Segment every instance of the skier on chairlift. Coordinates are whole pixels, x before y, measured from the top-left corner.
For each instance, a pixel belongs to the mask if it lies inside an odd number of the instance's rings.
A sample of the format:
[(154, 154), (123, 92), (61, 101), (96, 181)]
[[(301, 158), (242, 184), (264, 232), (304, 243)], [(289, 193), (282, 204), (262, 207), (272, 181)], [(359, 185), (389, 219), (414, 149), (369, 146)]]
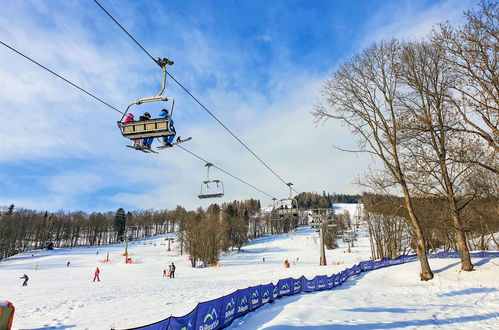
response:
[[(144, 138), (142, 142), (142, 147), (144, 148), (151, 149), (152, 141), (153, 143), (154, 138)], [(146, 112), (141, 116), (139, 117), (139, 121), (146, 121), (151, 119), (151, 115), (147, 112)]]
[[(165, 136), (163, 138), (163, 144), (168, 147), (172, 147), (172, 144), (176, 134), (174, 123), (173, 119), (170, 118), (170, 128), (173, 135)], [(159, 115), (159, 118), (164, 118), (168, 119), (169, 117), (169, 113), (167, 109), (162, 109)], [(178, 136), (177, 141), (180, 141), (180, 137), (179, 138)]]
[[(127, 123), (130, 122), (134, 122), (134, 115), (132, 113), (128, 113), (126, 116), (125, 121), (123, 122)], [(140, 139), (131, 139), (132, 142), (134, 147), (140, 147)]]

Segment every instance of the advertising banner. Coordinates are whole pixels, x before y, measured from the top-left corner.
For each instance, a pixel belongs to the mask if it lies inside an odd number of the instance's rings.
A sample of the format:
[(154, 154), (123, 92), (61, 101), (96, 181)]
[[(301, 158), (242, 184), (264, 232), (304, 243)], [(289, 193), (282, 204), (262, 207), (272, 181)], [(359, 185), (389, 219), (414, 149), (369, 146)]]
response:
[(303, 291), (306, 292), (312, 292), (316, 290), (316, 277), (315, 277), (311, 280), (308, 279), (304, 277), (303, 283), (304, 283)]
[(272, 283), (268, 283), (270, 284), (262, 285), (261, 288), (261, 305), (271, 302), (274, 300), (272, 293), (274, 286)]
[(237, 295), (236, 304), (237, 307), (236, 312), (236, 318), (238, 318), (248, 313), (249, 311), (249, 288), (245, 288), (247, 289), (240, 289), (236, 291), (236, 297)]
[(220, 328), (222, 323), (223, 317), (223, 297), (211, 301), (203, 302), (198, 304), (198, 310), (196, 320), (196, 330), (211, 330), (215, 329)]
[(302, 285), (304, 276), (303, 278), (303, 276), (297, 279), (292, 279), (293, 283), (293, 287), (292, 294), (297, 294), (302, 292)]
[(252, 311), (256, 309), (261, 306), (261, 285), (257, 285), (259, 286), (250, 287), (250, 310)]
[(319, 275), (317, 276), (316, 277), (316, 290), (325, 290), (327, 287), (327, 276), (325, 275)]
[(173, 316), (170, 319), (170, 321), (167, 329), (172, 330), (186, 330), (195, 329), (196, 323), (196, 319), (198, 308), (198, 304), (191, 312), (186, 315), (181, 317), (177, 317)]
[(326, 289), (332, 289), (334, 286), (334, 275), (330, 275), (332, 276), (327, 276)]
[(235, 319), (237, 304), (236, 305), (237, 295), (237, 291), (223, 297), (222, 300), (222, 309), (221, 311), (222, 315), (221, 320), (222, 318), (222, 327), (226, 327), (227, 326)]
[(287, 279), (282, 279), (278, 281), (278, 295), (279, 297), (286, 296), (290, 295), (291, 293), (292, 278), (285, 278)]

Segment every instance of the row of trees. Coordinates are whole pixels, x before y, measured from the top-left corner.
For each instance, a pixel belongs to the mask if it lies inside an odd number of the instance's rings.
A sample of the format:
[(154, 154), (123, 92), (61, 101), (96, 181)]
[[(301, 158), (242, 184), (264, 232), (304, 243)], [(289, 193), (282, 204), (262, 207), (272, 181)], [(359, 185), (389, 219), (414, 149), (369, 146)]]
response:
[[(323, 121), (333, 118), (342, 122), (358, 137), (358, 150), (351, 151), (370, 153), (384, 166), (378, 170), (372, 170), (359, 183), (384, 195), (397, 191), (403, 196), (403, 205), (421, 266), (421, 280), (428, 280), (434, 278), (427, 259), (428, 236), (422, 224), (423, 220), (414, 201), (416, 197), (437, 197), (442, 201), (449, 221), (445, 223), (457, 245), (461, 255), (461, 269), (468, 271), (473, 269), (470, 257), (463, 217), (465, 207), (478, 198), (498, 197), (499, 103), (499, 61), (498, 48), (499, 4), (495, 1), (481, 1), (479, 11), (465, 11), (466, 23), (463, 27), (454, 27), (448, 24), (439, 24), (425, 40), (412, 42), (393, 39), (376, 43), (348, 59), (323, 86), (322, 91), (327, 101), (316, 106), (314, 113), (316, 120)], [(498, 209), (493, 215), (496, 222), (499, 214)]]
[(178, 222), (175, 212), (166, 210), (154, 211), (140, 211), (126, 212), (121, 208), (116, 212), (91, 212), (93, 213), (60, 211), (52, 213), (36, 211), (22, 208), (17, 209), (12, 205), (0, 213), (0, 257), (4, 258), (23, 251), (42, 248), (47, 242), (51, 242), (57, 247), (84, 245), (99, 245), (115, 243), (123, 240), (126, 235), (131, 239), (147, 237), (173, 231)]
[(300, 193), (295, 197), (297, 201), (299, 208), (330, 208), (333, 203), (358, 203), (361, 199), (361, 195), (336, 194), (337, 193), (330, 194), (323, 191), (322, 195), (317, 193), (309, 192), (304, 192)]
[[(407, 225), (408, 213), (404, 206), (404, 201), (402, 197), (370, 194), (364, 194), (363, 198), (365, 210), (364, 217), (370, 234), (373, 258), (377, 259), (387, 257), (392, 258), (411, 250), (413, 243), (410, 226)], [(427, 251), (434, 252), (441, 248), (445, 251), (458, 251), (458, 243), (452, 227), (451, 213), (446, 206), (447, 201), (443, 198), (431, 197), (423, 198), (413, 198), (413, 204), (424, 234), (426, 238)], [(499, 249), (499, 242), (495, 239), (493, 234), (499, 231), (499, 219), (496, 208), (499, 204), (499, 198), (497, 197), (478, 198), (467, 204), (460, 213), (466, 241), (473, 245), (472, 249), (487, 250), (487, 242)]]
[[(222, 251), (241, 247), (252, 234), (255, 238), (272, 230), (271, 224), (262, 220), (260, 213), (260, 201), (251, 199), (243, 202), (236, 201), (220, 205), (214, 204), (206, 210), (188, 211), (179, 205), (175, 210), (141, 211), (126, 212), (122, 207), (115, 212), (91, 212), (93, 213), (59, 211), (54, 213), (42, 212), (25, 209), (17, 209), (12, 205), (0, 213), (0, 257), (4, 258), (23, 251), (42, 248), (47, 242), (52, 242), (55, 247), (68, 247), (80, 245), (104, 245), (123, 241), (126, 236), (132, 240), (176, 231), (181, 244), (181, 254), (184, 249), (192, 256), (193, 266), (198, 259), (206, 264), (215, 263)], [(249, 227), (251, 221), (251, 232)]]

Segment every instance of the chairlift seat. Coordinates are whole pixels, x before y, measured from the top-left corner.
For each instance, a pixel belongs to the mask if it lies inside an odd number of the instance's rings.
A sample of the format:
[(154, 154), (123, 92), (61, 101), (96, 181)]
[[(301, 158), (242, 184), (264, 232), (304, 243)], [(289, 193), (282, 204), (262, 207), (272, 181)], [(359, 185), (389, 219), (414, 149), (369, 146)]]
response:
[(200, 199), (213, 198), (219, 198), (224, 196), (224, 194), (222, 193), (218, 193), (214, 194), (206, 194), (200, 195), (202, 194), (198, 195), (199, 200)]
[(170, 123), (167, 118), (159, 118), (143, 121), (125, 122), (117, 122), (122, 134), (125, 138), (132, 139), (139, 139), (161, 137), (174, 135), (175, 133), (171, 131)]
[[(220, 198), (224, 196), (224, 189), (223, 182), (219, 180), (206, 180), (202, 182), (200, 194), (198, 196), (199, 199), (216, 198)], [(208, 193), (209, 188), (210, 190), (209, 184), (211, 183), (215, 183), (217, 187), (217, 191), (213, 193)], [(204, 189), (202, 188), (205, 187)]]

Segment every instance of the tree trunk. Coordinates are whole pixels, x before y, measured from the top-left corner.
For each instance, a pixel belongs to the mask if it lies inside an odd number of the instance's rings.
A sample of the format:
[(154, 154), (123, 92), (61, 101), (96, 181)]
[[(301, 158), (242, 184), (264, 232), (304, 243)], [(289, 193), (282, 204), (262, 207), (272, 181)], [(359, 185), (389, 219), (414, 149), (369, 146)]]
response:
[(454, 210), (452, 210), (452, 220), (455, 228), (455, 232), (458, 246), (460, 252), (461, 260), (461, 269), (465, 271), (473, 271), (473, 265), (471, 261), (469, 250), (466, 241), (466, 237), (464, 233), (458, 213)]
[(427, 257), (426, 242), (418, 220), (414, 212), (409, 194), (408, 189), (404, 182), (400, 182), (404, 193), (405, 205), (409, 215), (410, 219), (415, 230), (416, 240), (416, 248), (421, 267), (421, 271), (420, 276), (421, 280), (427, 281), (433, 279), (434, 276), (431, 270)]

